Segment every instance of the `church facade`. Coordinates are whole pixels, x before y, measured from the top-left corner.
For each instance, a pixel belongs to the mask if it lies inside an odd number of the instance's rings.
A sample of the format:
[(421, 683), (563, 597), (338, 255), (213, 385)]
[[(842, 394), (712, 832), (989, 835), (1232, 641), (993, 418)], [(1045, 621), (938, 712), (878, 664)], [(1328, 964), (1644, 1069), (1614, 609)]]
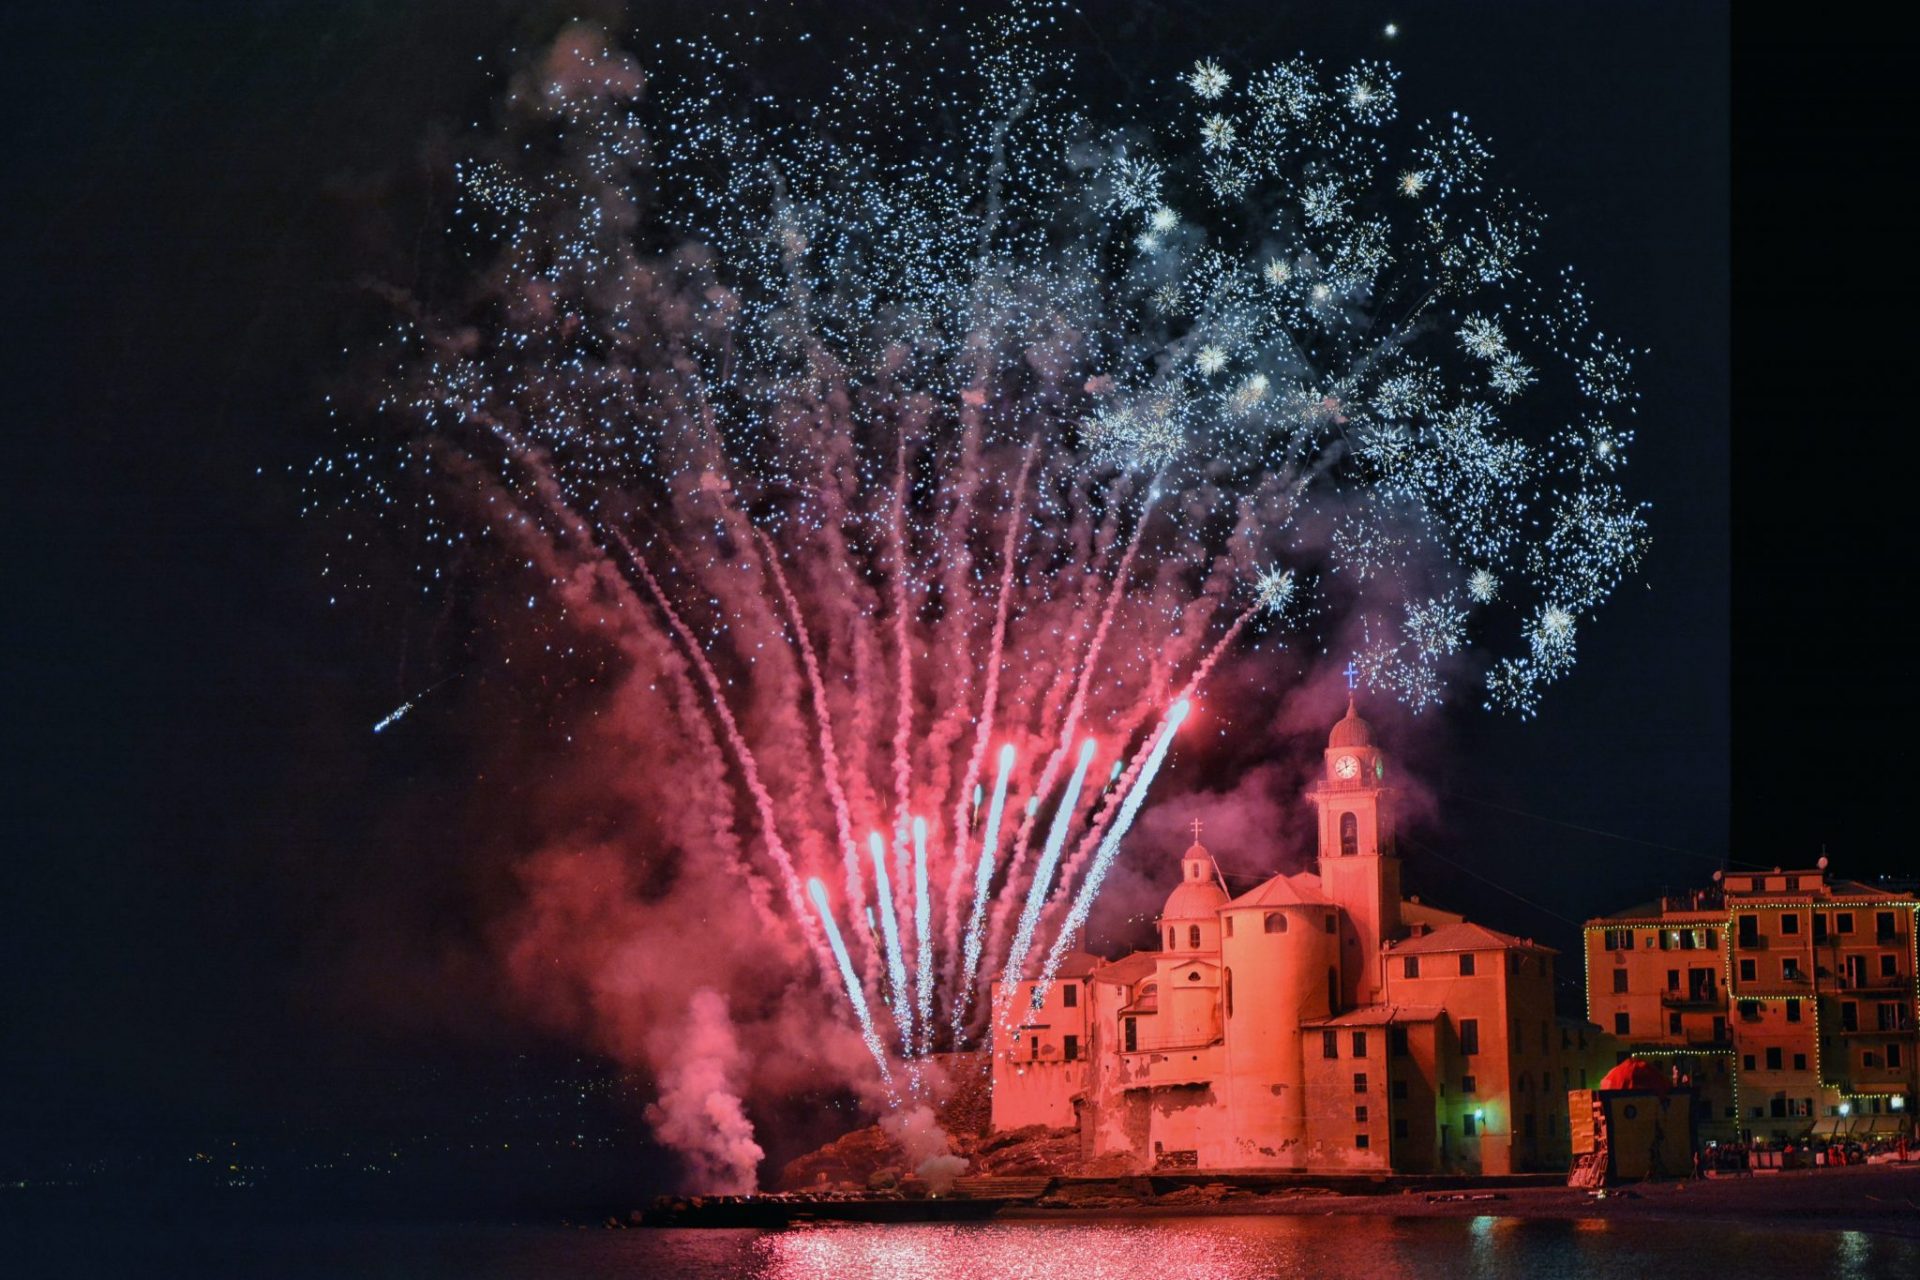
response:
[[(1330, 733), (1322, 777), (1309, 795), (1318, 812), (1317, 870), (1276, 876), (1232, 897), (1197, 832), (1158, 921), (1157, 948), (1106, 960), (1079, 953), (1064, 963), (1042, 1006), (994, 1046), (991, 1124), (996, 1131), (1038, 1125), (1079, 1130), (1083, 1158), (1107, 1168), (1498, 1173), (1565, 1168), (1569, 1154), (1566, 1091), (1593, 1083), (1614, 1059), (1612, 1040), (1580, 1022), (1555, 1019), (1553, 951), (1402, 896), (1386, 757), (1352, 705)], [(1012, 1007), (1029, 1009), (1034, 983), (1022, 982)]]

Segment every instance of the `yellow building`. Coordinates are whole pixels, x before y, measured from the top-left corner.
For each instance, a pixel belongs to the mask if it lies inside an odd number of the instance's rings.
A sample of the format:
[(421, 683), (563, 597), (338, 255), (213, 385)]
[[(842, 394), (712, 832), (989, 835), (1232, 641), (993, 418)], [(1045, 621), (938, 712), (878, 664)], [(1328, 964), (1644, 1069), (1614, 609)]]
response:
[[(1236, 898), (1227, 892), (1210, 852), (1197, 841), (1182, 854), (1180, 879), (1158, 918), (1158, 947), (1109, 962), (1076, 956), (1037, 1012), (994, 1048), (992, 1126), (999, 1131), (1036, 1124), (1079, 1127), (1084, 1155), (1139, 1170), (1171, 1168), (1500, 1173), (1565, 1167), (1569, 1153), (1565, 1090), (1584, 1084), (1603, 1036), (1554, 1016), (1553, 951), (1403, 896), (1386, 757), (1351, 704), (1328, 738), (1322, 778), (1309, 796), (1319, 813), (1316, 871), (1276, 875)], [(1013, 1008), (1029, 1008), (1034, 983), (1023, 981)]]
[(1636, 1057), (1667, 1062), (1698, 1091), (1698, 1124), (1704, 1139), (1773, 1141), (1910, 1132), (1916, 1081), (1916, 1003), (1915, 898), (1857, 882), (1829, 879), (1824, 857), (1814, 869), (1716, 874), (1713, 886), (1589, 921), (1584, 933), (1588, 1015)]

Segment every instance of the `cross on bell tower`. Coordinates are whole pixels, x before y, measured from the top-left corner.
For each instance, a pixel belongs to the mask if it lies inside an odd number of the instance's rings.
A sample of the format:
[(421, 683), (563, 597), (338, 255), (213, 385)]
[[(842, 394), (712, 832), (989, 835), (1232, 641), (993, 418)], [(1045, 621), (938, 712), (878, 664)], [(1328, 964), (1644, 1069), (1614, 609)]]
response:
[(1200, 838), (1202, 826), (1202, 821), (1195, 817), (1189, 825), (1196, 845), (1200, 842)]

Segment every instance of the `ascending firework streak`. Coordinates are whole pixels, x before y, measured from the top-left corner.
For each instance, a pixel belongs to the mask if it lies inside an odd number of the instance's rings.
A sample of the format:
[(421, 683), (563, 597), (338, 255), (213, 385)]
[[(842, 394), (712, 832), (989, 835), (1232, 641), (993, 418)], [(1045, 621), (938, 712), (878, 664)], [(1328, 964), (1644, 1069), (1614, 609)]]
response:
[(1042, 1007), (1062, 961), (1085, 922), (1107, 874), (1154, 778), (1160, 769), (1176, 731), (1189, 713), (1191, 703), (1183, 696), (1171, 709), (1135, 784), (1128, 792), (1116, 818), (1102, 840), (1092, 865), (1073, 900), (1070, 911), (1058, 930), (1034, 987), (1029, 1007), (1030, 1013)]
[(1091, 737), (1083, 743), (1077, 763), (1050, 828), (1040, 861), (1032, 875), (1025, 904), (1007, 957), (1002, 980), (1002, 1000), (1009, 1000), (1022, 974), (1068, 833), (1073, 823), (1074, 811), (1097, 744)]
[(893, 894), (887, 868), (886, 846), (878, 830), (869, 834), (869, 847), (875, 874), (876, 895), (879, 905), (886, 956), (890, 1002), (904, 1054), (911, 1055), (913, 1051), (913, 1027), (906, 969), (901, 947)]
[(956, 1045), (962, 1041), (963, 1030), (980, 964), (984, 937), (986, 900), (993, 877), (999, 837), (1009, 778), (1016, 758), (1016, 751), (1011, 743), (1001, 748), (997, 777), (975, 875), (972, 904), (964, 940), (964, 969), (952, 1007), (953, 1038)]
[(807, 892), (815, 908), (833, 954), (849, 1004), (856, 1016), (863, 1040), (874, 1059), (883, 1082), (891, 1090), (892, 1078), (886, 1053), (877, 1035), (863, 985), (856, 974), (845, 943), (832, 913), (825, 886), (818, 877), (810, 877), (807, 883)]
[(923, 1055), (931, 1052), (933, 1026), (933, 940), (931, 934), (931, 904), (928, 885), (926, 841), (927, 825), (923, 817), (916, 816), (912, 823), (914, 886), (914, 915), (916, 938), (915, 1005), (919, 1031), (919, 1052)]

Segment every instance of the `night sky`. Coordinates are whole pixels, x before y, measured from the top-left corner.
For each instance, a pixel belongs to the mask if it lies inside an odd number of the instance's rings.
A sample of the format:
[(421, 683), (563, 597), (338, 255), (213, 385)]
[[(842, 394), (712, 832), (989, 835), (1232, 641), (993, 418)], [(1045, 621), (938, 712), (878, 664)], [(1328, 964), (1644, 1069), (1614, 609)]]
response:
[[(493, 678), (455, 683), (379, 739), (368, 726), (448, 669), (431, 645), (431, 609), (329, 608), (293, 470), (329, 445), (320, 406), (388, 315), (382, 286), (433, 296), (445, 169), (470, 121), (487, 120), (498, 74), (577, 14), (618, 15), (618, 5), (286, 3), (105, 7), (84, 27), (41, 5), (6, 16), (7, 314), (8, 836), (0, 871), (0, 1125), (25, 1165), (92, 1151), (174, 1151), (224, 1135), (361, 1140), (485, 1110), (521, 1081), (576, 1070), (573, 1051), (501, 1017), (489, 999), (485, 930), (503, 894), (515, 790), (539, 772), (540, 729), (495, 719), (541, 697)], [(1088, 73), (1119, 95), (1214, 51), (1248, 65), (1292, 54), (1393, 57), (1409, 112), (1464, 110), (1493, 142), (1501, 170), (1549, 212), (1548, 251), (1578, 265), (1604, 320), (1643, 347), (1641, 432), (1627, 479), (1654, 507), (1646, 568), (1580, 636), (1581, 663), (1526, 726), (1463, 706), (1443, 712), (1418, 765), (1444, 806), (1406, 851), (1409, 888), (1492, 925), (1570, 949), (1577, 921), (1707, 877), (1720, 863), (1808, 865), (1825, 843), (1841, 875), (1912, 870), (1891, 838), (1891, 793), (1833, 795), (1818, 780), (1836, 734), (1866, 753), (1862, 722), (1899, 718), (1912, 696), (1873, 637), (1896, 589), (1869, 496), (1878, 485), (1859, 371), (1829, 368), (1816, 329), (1846, 323), (1879, 292), (1870, 209), (1808, 262), (1795, 238), (1752, 251), (1771, 267), (1741, 292), (1742, 464), (1761, 471), (1730, 483), (1729, 32), (1715, 4), (1089, 4)], [(1842, 110), (1828, 98), (1762, 93), (1744, 123), (1777, 139), (1773, 164), (1839, 168), (1809, 112)], [(846, 0), (826, 7), (767, 5), (766, 31), (812, 29), (827, 46), (866, 23), (885, 33), (949, 8)], [(1816, 179), (1740, 192), (1788, 229), (1798, 208), (1830, 215)], [(477, 778), (473, 734), (512, 734), (526, 774)], [(697, 4), (655, 4), (637, 46), (716, 22)]]

